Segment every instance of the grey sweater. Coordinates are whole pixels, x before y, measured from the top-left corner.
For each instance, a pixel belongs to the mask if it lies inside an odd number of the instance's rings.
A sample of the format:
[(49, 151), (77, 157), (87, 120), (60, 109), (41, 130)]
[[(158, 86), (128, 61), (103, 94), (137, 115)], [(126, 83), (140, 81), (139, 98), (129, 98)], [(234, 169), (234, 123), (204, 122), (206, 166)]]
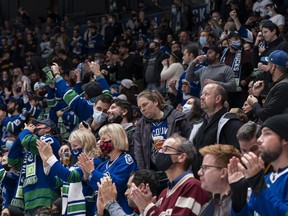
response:
[(210, 79), (214, 81), (218, 84), (223, 86), (227, 92), (235, 92), (236, 90), (236, 82), (234, 77), (234, 73), (231, 67), (226, 65), (226, 64), (221, 62), (216, 64), (212, 65), (205, 66), (200, 69), (196, 71), (195, 70), (195, 63), (192, 62), (187, 69), (186, 78), (186, 80), (190, 82), (193, 81), (200, 81), (201, 87), (201, 92), (204, 86), (204, 80), (206, 79)]

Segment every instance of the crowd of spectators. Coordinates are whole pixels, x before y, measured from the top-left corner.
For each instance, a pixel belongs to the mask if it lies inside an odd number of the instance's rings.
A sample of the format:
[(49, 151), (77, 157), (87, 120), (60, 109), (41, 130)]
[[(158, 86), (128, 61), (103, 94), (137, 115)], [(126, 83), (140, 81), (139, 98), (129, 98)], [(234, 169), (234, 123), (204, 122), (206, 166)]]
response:
[(89, 17), (85, 23), (74, 22), (67, 16), (61, 17), (49, 10), (45, 18), (32, 20), (23, 6), (19, 8), (15, 22), (5, 21), (1, 29), (0, 60), (0, 134), (1, 161), (0, 178), (2, 193), (2, 215), (112, 215), (203, 215), (287, 215), (288, 151), (288, 103), (288, 77), (287, 6), (281, 1), (262, 0), (254, 1), (212, 1), (206, 6), (209, 13), (203, 22), (198, 22), (190, 4), (185, 1), (173, 0), (168, 11), (159, 16), (151, 17), (141, 3), (138, 10), (131, 10), (128, 19), (120, 20), (118, 14), (103, 14), (99, 20)]

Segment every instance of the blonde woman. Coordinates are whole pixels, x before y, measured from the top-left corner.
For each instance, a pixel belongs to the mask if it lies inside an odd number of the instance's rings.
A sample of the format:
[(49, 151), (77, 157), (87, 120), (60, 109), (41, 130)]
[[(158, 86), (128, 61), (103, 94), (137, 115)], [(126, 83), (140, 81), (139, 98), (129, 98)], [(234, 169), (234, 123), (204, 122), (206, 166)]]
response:
[(88, 155), (89, 159), (94, 159), (92, 163), (95, 168), (102, 162), (99, 158), (96, 158), (100, 156), (100, 151), (97, 146), (95, 137), (93, 133), (88, 129), (84, 128), (80, 128), (72, 132), (69, 137), (70, 149), (63, 150), (60, 156), (61, 160), (63, 164), (61, 164), (53, 153), (49, 143), (48, 144), (43, 141), (39, 141), (37, 145), (39, 153), (43, 161), (44, 169), (47, 179), (51, 187), (56, 188), (62, 187), (62, 215), (76, 214), (80, 216), (83, 215), (93, 215), (89, 210), (91, 209), (89, 205), (90, 204), (85, 198), (82, 192), (82, 178), (83, 174), (80, 168), (79, 169), (76, 163), (69, 168), (64, 167), (63, 165), (69, 165), (69, 161), (70, 157), (77, 159), (83, 150), (87, 156)]
[[(92, 163), (88, 157), (85, 153), (81, 154), (79, 158), (79, 166), (84, 173), (84, 178), (89, 186), (95, 190), (91, 190), (89, 195), (98, 190), (97, 182), (100, 182), (100, 178), (107, 177), (116, 185), (117, 191), (117, 200), (120, 205), (127, 214), (131, 214), (133, 211), (128, 205), (127, 199), (125, 195), (125, 192), (127, 188), (127, 183), (131, 173), (137, 170), (137, 166), (136, 163), (130, 155), (125, 152), (128, 150), (128, 141), (126, 133), (122, 126), (120, 124), (116, 124), (111, 124), (105, 125), (99, 130), (100, 139), (99, 146), (101, 150), (102, 154), (110, 156), (108, 157), (110, 158), (102, 163), (95, 169)], [(102, 215), (104, 209), (97, 209), (98, 215)]]

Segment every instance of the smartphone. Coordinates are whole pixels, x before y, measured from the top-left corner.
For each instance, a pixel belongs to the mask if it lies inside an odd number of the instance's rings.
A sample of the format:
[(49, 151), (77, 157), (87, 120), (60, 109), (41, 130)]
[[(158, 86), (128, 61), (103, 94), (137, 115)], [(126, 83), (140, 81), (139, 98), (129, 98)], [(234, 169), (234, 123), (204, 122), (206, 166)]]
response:
[(87, 122), (85, 121), (83, 121), (81, 122), (83, 126), (87, 129), (89, 129), (89, 126)]

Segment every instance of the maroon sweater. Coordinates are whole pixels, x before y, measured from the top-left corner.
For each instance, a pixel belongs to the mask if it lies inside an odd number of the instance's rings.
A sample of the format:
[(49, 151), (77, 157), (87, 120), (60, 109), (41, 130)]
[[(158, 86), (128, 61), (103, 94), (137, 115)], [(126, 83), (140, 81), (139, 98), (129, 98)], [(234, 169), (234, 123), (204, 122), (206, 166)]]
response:
[(166, 189), (162, 191), (157, 200), (156, 204), (151, 203), (146, 207), (144, 212), (144, 216), (172, 215), (175, 216), (195, 216), (199, 214), (202, 206), (208, 201), (208, 195), (206, 191), (201, 188), (200, 181), (194, 178), (192, 174), (187, 174), (171, 189)]

